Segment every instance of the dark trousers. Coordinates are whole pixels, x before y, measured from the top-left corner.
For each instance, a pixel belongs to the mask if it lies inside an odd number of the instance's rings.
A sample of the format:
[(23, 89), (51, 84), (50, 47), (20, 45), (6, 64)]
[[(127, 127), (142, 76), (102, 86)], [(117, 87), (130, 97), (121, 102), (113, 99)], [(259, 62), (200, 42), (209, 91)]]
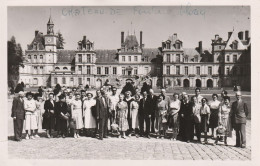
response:
[(14, 131), (14, 135), (16, 140), (21, 139), (22, 135), (24, 120), (22, 119), (16, 119), (14, 120), (13, 121)]
[(185, 137), (185, 122), (184, 118), (179, 115), (179, 134), (178, 134), (183, 140)]
[(201, 130), (200, 123), (194, 123), (195, 131), (198, 142), (199, 141), (201, 140)]
[(102, 138), (107, 136), (108, 124), (108, 118), (107, 117), (105, 118), (99, 119), (99, 138)]
[(155, 133), (155, 115), (151, 115), (151, 132), (154, 133)]
[(189, 119), (185, 120), (185, 130), (184, 128), (185, 132), (185, 139), (183, 140), (188, 141), (193, 140), (194, 134), (193, 121), (191, 120), (187, 120)]
[(145, 132), (146, 136), (150, 135), (150, 125), (151, 117), (150, 119), (148, 115), (146, 116), (145, 117), (146, 128)]
[(139, 125), (140, 133), (139, 133), (141, 136), (144, 135), (144, 116), (139, 116)]
[(246, 145), (246, 124), (235, 124), (236, 138), (236, 144), (237, 146)]
[(128, 117), (127, 119), (129, 127), (128, 132), (129, 135), (133, 130), (132, 127), (132, 118)]

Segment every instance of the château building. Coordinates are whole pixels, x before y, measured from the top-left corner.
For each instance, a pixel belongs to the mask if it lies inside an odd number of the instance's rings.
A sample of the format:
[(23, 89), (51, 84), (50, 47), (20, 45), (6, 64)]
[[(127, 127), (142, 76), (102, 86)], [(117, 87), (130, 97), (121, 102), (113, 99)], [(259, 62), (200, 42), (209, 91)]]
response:
[(251, 45), (248, 31), (236, 33), (233, 31), (228, 33), (227, 41), (217, 35), (212, 40), (212, 48), (207, 49), (203, 48), (201, 40), (198, 44), (197, 48), (184, 48), (182, 40), (175, 33), (171, 36), (158, 48), (145, 48), (143, 42), (143, 32), (140, 30), (139, 39), (139, 43), (136, 34), (126, 34), (121, 31), (121, 43), (119, 43), (119, 49), (111, 50), (105, 50), (95, 49), (94, 42), (89, 39), (85, 36), (79, 41), (75, 50), (68, 50), (61, 48), (58, 37), (54, 32), (54, 24), (50, 16), (47, 26), (47, 34), (45, 35), (39, 31), (35, 31), (34, 39), (25, 51), (24, 63), (24, 67), (20, 67), (20, 83), (22, 80), (27, 87), (50, 86), (54, 86), (58, 83), (62, 86), (67, 86), (74, 87), (80, 84), (87, 85), (98, 88), (106, 84), (121, 85), (128, 81), (132, 82), (137, 86), (141, 86), (144, 80), (154, 87), (191, 88), (197, 87), (208, 88), (231, 87), (238, 85), (245, 89), (250, 89), (251, 74), (250, 67), (251, 64), (250, 59), (251, 54), (250, 49)]

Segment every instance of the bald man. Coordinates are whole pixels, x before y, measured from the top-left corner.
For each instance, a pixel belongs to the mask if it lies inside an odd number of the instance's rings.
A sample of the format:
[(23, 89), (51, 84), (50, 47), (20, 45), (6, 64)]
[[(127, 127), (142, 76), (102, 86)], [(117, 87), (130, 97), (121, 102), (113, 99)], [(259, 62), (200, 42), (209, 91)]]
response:
[(246, 147), (246, 122), (248, 114), (249, 114), (247, 105), (242, 99), (242, 95), (240, 91), (236, 92), (236, 99), (238, 100), (232, 103), (231, 112), (231, 121), (232, 125), (236, 132), (236, 143), (235, 147), (239, 147), (244, 148)]

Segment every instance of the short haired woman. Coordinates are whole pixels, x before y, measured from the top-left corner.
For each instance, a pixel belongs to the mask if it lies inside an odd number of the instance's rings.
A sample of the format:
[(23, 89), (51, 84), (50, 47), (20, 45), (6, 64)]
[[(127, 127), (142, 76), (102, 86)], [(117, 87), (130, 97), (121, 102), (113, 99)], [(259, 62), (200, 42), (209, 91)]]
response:
[(73, 101), (71, 105), (71, 109), (72, 119), (75, 120), (75, 125), (76, 123), (75, 128), (76, 130), (74, 132), (74, 138), (78, 138), (80, 137), (79, 134), (79, 130), (83, 128), (83, 124), (82, 109), (82, 103), (80, 93), (75, 93), (75, 100)]
[(207, 104), (207, 100), (206, 98), (202, 98), (201, 103), (202, 101), (201, 109), (200, 107), (201, 121), (201, 132), (205, 133), (204, 134), (204, 143), (206, 144), (208, 143), (207, 138), (208, 127), (209, 123), (210, 113), (210, 109), (208, 105)]
[(213, 94), (212, 97), (213, 100), (209, 102), (210, 111), (210, 115), (209, 126), (211, 129), (211, 133), (213, 134), (210, 136), (214, 138), (215, 133), (214, 131), (215, 129), (218, 125), (218, 116), (219, 108), (221, 103), (218, 99), (218, 95), (217, 94)]
[(129, 129), (127, 118), (128, 112), (128, 107), (127, 102), (124, 101), (124, 96), (125, 95), (121, 94), (119, 96), (119, 101), (116, 106), (116, 111), (117, 119), (120, 133), (121, 132), (122, 132), (122, 136), (125, 140), (126, 138), (125, 132)]

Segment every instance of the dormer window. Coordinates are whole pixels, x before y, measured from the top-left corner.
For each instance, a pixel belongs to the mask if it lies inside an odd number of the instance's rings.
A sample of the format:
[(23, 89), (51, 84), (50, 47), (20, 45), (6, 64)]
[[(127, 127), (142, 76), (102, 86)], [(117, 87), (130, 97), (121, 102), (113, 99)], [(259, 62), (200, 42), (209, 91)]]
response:
[(237, 48), (238, 50), (238, 42), (236, 41), (233, 42), (233, 47), (232, 48), (236, 50)]
[(90, 50), (90, 44), (87, 44), (87, 50)]
[(166, 45), (166, 49), (170, 49), (170, 42), (167, 42)]
[(195, 56), (194, 58), (194, 62), (198, 62), (198, 56)]
[(176, 45), (175, 43), (176, 49), (180, 49), (180, 43), (176, 43)]

